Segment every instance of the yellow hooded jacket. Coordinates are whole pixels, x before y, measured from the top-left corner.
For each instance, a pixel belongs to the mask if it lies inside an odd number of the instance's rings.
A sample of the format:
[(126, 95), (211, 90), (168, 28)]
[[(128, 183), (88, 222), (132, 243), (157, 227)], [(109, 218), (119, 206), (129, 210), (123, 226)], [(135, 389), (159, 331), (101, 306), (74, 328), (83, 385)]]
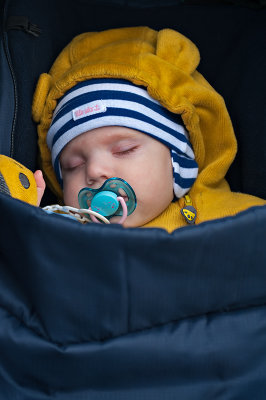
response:
[[(253, 206), (265, 205), (266, 201), (250, 195), (231, 192), (228, 184), (224, 178), (236, 154), (237, 146), (232, 124), (222, 97), (214, 90), (197, 70), (200, 58), (198, 50), (190, 40), (174, 30), (165, 29), (158, 32), (147, 27), (113, 29), (97, 33), (85, 33), (75, 37), (59, 55), (48, 74), (41, 74), (34, 96), (32, 111), (33, 117), (38, 124), (39, 144), (43, 170), (50, 186), (59, 198), (62, 198), (62, 191), (53, 171), (50, 152), (46, 143), (46, 137), (58, 99), (78, 82), (94, 78), (117, 78), (126, 79), (137, 85), (145, 86), (150, 95), (173, 113), (180, 114), (189, 133), (191, 142), (199, 168), (199, 174), (189, 193), (189, 197), (197, 212), (196, 223), (233, 215)], [(182, 198), (172, 204), (160, 215), (145, 225), (145, 227), (162, 227), (170, 232), (177, 228), (188, 225), (180, 210), (185, 206), (185, 200)]]

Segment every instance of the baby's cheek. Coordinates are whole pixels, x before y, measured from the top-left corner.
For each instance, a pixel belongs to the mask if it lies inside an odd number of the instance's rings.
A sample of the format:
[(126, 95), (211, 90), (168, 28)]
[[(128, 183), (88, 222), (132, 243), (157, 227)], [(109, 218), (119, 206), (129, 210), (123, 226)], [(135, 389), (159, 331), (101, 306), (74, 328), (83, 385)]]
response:
[(66, 185), (66, 187), (64, 186), (63, 194), (64, 202), (65, 205), (74, 207), (79, 208), (78, 199), (78, 191), (76, 188)]

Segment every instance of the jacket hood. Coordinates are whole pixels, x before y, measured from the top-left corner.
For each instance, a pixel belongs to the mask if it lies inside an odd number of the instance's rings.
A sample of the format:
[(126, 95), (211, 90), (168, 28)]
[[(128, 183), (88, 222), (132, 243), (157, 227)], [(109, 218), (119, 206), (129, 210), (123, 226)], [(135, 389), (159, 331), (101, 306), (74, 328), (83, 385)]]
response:
[(126, 79), (137, 85), (145, 86), (149, 94), (171, 112), (180, 114), (189, 133), (191, 142), (199, 168), (199, 175), (191, 190), (201, 192), (205, 187), (217, 188), (227, 186), (224, 177), (236, 154), (236, 141), (231, 122), (222, 97), (213, 89), (197, 70), (200, 59), (199, 50), (190, 40), (174, 30), (168, 29), (156, 31), (146, 27), (113, 29), (101, 32), (84, 33), (74, 38), (63, 50), (54, 63), (49, 73), (42, 74), (39, 79), (34, 96), (32, 111), (33, 117), (38, 124), (39, 144), (43, 169), (49, 184), (58, 197), (62, 197), (62, 191), (56, 179), (51, 162), (51, 155), (46, 143), (46, 137), (57, 102), (67, 91), (81, 81), (94, 78), (119, 78)]

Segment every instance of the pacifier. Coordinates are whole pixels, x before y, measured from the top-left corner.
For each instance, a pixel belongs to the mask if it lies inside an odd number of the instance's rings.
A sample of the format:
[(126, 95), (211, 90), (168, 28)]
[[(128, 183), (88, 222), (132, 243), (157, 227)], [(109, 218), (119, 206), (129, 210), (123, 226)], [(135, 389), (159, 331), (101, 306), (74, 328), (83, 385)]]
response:
[[(115, 177), (107, 179), (101, 187), (97, 189), (85, 188), (81, 189), (78, 195), (78, 199), (81, 209), (90, 209), (105, 217), (110, 218), (114, 216), (123, 216), (119, 222), (121, 225), (128, 215), (132, 214), (136, 207), (137, 201), (135, 193), (132, 187), (124, 180), (120, 178)], [(92, 216), (91, 217), (94, 222), (98, 222), (98, 220)]]

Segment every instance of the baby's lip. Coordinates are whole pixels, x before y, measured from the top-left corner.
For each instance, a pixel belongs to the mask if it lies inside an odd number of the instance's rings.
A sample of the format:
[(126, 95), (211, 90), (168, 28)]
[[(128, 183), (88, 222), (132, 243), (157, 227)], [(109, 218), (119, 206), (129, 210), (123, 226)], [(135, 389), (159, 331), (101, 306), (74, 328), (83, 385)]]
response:
[(118, 197), (123, 198), (124, 201), (127, 202), (129, 201), (129, 199), (127, 195), (123, 195), (119, 194)]
[(123, 198), (126, 203), (129, 199), (125, 191), (123, 191), (125, 190), (121, 188), (117, 191), (119, 192), (118, 197), (122, 197)]

